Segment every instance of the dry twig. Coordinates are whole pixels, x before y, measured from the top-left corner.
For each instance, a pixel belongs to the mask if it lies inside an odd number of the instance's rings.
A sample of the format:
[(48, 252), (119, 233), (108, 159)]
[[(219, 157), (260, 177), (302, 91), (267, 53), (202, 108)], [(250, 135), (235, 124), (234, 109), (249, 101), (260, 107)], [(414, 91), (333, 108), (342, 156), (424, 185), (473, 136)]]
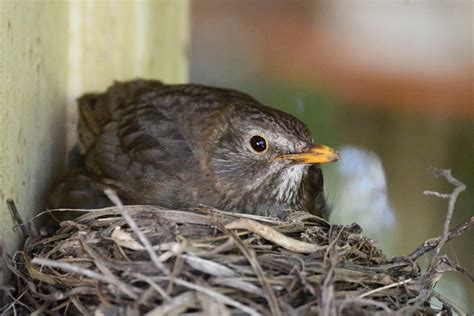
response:
[(160, 269), (163, 273), (167, 275), (170, 273), (169, 269), (164, 266), (159, 259), (152, 247), (152, 246), (146, 237), (132, 218), (124, 207), (122, 203), (117, 195), (113, 190), (109, 189), (105, 189), (104, 192), (107, 196), (117, 207), (117, 209), (122, 216), (124, 218), (143, 244), (149, 255), (151, 259), (158, 269)]
[(448, 199), (448, 211), (446, 215), (446, 219), (444, 223), (443, 232), (440, 240), (435, 249), (429, 265), (431, 267), (433, 267), (436, 261), (441, 249), (449, 238), (449, 229), (453, 214), (455, 205), (458, 195), (466, 189), (465, 184), (453, 177), (450, 169), (437, 169), (433, 169), (433, 173), (436, 177), (442, 176), (451, 184), (455, 187), (452, 193), (448, 194), (442, 194), (437, 192), (431, 191), (424, 191), (424, 195), (433, 195), (441, 198)]
[[(434, 249), (440, 244), (442, 237), (431, 238), (427, 240), (410, 254), (408, 257), (414, 261), (425, 254)], [(445, 242), (447, 242), (457, 238), (467, 231), (468, 231), (474, 227), (474, 216), (472, 216), (463, 223), (452, 229), (448, 231), (448, 236)]]

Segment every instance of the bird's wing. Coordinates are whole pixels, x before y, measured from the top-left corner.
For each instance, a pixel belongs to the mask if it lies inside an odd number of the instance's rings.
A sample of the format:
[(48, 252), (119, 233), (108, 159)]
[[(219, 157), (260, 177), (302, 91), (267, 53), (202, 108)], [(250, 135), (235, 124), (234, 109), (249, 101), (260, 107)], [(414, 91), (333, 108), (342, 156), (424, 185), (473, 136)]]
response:
[(157, 81), (148, 81), (140, 80), (125, 83), (116, 83), (103, 94), (91, 94), (83, 96), (79, 101), (80, 115), (79, 131), (80, 147), (86, 159), (86, 165), (88, 170), (101, 176), (107, 182), (125, 193), (130, 192), (130, 196), (137, 195), (138, 200), (147, 194), (147, 190), (156, 192), (158, 186), (168, 183), (173, 183), (172, 178), (180, 176), (180, 169), (189, 163), (192, 153), (182, 134), (178, 118), (181, 105), (171, 106), (178, 101), (165, 91), (161, 97), (159, 92), (169, 87)]
[(97, 139), (103, 131), (104, 127), (111, 121), (118, 118), (125, 107), (130, 104), (146, 91), (155, 89), (159, 90), (163, 85), (160, 81), (146, 80), (135, 80), (128, 82), (116, 82), (104, 93), (91, 93), (81, 96), (78, 100), (79, 118), (78, 131), (79, 143), (82, 153), (87, 153), (95, 143)]

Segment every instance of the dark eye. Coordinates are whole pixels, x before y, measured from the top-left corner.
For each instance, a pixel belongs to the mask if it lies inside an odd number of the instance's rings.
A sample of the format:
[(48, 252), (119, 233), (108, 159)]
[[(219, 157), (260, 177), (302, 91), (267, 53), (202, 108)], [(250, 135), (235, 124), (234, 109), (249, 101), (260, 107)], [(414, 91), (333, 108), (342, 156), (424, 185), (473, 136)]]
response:
[(268, 147), (267, 140), (263, 137), (259, 135), (254, 135), (256, 136), (252, 136), (250, 140), (251, 147), (258, 153), (262, 153), (266, 151), (267, 151)]

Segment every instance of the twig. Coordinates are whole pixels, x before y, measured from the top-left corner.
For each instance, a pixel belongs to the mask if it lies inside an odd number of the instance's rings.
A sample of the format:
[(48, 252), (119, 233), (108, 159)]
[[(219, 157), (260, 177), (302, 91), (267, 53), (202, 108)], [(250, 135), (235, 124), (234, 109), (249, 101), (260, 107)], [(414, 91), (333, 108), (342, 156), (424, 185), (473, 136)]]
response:
[(243, 229), (248, 230), (254, 233), (259, 235), (265, 239), (270, 241), (284, 248), (295, 252), (306, 253), (312, 253), (318, 251), (323, 250), (327, 248), (326, 246), (321, 246), (301, 241), (288, 237), (272, 228), (269, 226), (262, 224), (250, 219), (240, 219), (230, 223), (225, 226), (226, 229)]
[(145, 316), (155, 316), (172, 315), (176, 315), (184, 313), (189, 307), (195, 307), (196, 304), (195, 299), (195, 291), (187, 291), (176, 296), (171, 299), (171, 298), (164, 303), (156, 307), (152, 310), (145, 314)]
[(154, 282), (148, 277), (140, 273), (132, 273), (133, 276), (139, 280), (146, 282), (157, 292), (160, 294), (164, 301), (165, 301), (168, 303), (172, 301), (171, 297), (169, 296), (163, 288), (156, 283)]
[(453, 215), (455, 204), (459, 194), (464, 191), (466, 187), (465, 184), (453, 177), (450, 169), (433, 169), (433, 174), (437, 177), (442, 176), (451, 184), (455, 186), (455, 188), (451, 194), (441, 194), (437, 192), (429, 191), (424, 191), (424, 195), (433, 195), (442, 198), (448, 199), (448, 210), (444, 224), (443, 233), (439, 242), (435, 248), (431, 260), (429, 264), (429, 268), (433, 267), (435, 264), (441, 249), (444, 245), (448, 239), (449, 235), (449, 228), (451, 220)]
[[(420, 257), (438, 246), (440, 242), (442, 237), (432, 238), (426, 241), (420, 246), (411, 253), (408, 257), (413, 261), (414, 261)], [(474, 216), (472, 216), (463, 223), (456, 227), (452, 229), (448, 232), (448, 237), (446, 241), (447, 242), (457, 238), (466, 231), (471, 230), (474, 226)]]
[(90, 310), (89, 312), (86, 307), (82, 304), (80, 300), (76, 295), (72, 295), (70, 298), (70, 299), (73, 304), (81, 313), (81, 314), (85, 315), (89, 315), (90, 314)]
[[(336, 247), (337, 242), (344, 230), (344, 228), (340, 228), (337, 232), (336, 236), (333, 238), (331, 238), (330, 242), (325, 252), (324, 259), (326, 262), (326, 259), (330, 258), (330, 254), (334, 252), (336, 250), (337, 246)], [(331, 226), (328, 235), (331, 236), (333, 231)]]
[(393, 313), (393, 311), (385, 304), (381, 302), (375, 300), (358, 298), (345, 298), (341, 303), (338, 309), (338, 314), (342, 314), (342, 312), (346, 306), (348, 304), (352, 303), (360, 305), (372, 305), (378, 307), (382, 309), (387, 313)]
[(414, 305), (406, 307), (403, 312), (412, 313), (433, 295), (433, 285), (441, 276), (443, 272), (455, 270), (446, 257), (440, 257), (440, 251), (447, 241), (457, 237), (463, 232), (472, 227), (472, 218), (463, 224), (452, 230), (449, 229), (451, 221), (453, 216), (455, 204), (460, 193), (464, 191), (466, 187), (462, 182), (453, 177), (450, 169), (433, 169), (433, 173), (435, 177), (443, 176), (447, 181), (455, 187), (452, 193), (448, 194), (431, 191), (424, 191), (424, 195), (432, 195), (444, 199), (448, 199), (448, 209), (444, 223), (442, 235), (440, 237), (432, 239), (426, 241), (408, 256), (409, 260), (413, 261), (434, 248), (433, 254), (429, 263), (427, 270), (423, 273), (415, 280), (415, 284), (418, 289), (419, 294), (417, 297), (409, 299), (407, 303)]
[[(210, 296), (214, 298), (218, 301), (224, 304), (229, 305), (241, 310), (247, 314), (255, 316), (262, 315), (250, 307), (239, 302), (225, 295), (218, 292), (213, 289), (205, 287), (183, 280), (179, 278), (173, 280), (177, 284), (190, 289), (203, 293)], [(165, 277), (164, 279), (169, 279), (169, 277)], [(162, 279), (162, 277), (158, 277), (158, 279)]]
[[(335, 315), (334, 286), (334, 276), (335, 268), (337, 261), (337, 257), (336, 259), (335, 255), (329, 257), (330, 265), (321, 288), (319, 314), (323, 316)], [(326, 257), (325, 260), (326, 263)]]
[[(281, 315), (280, 307), (277, 300), (272, 288), (265, 276), (264, 272), (261, 266), (257, 260), (255, 253), (247, 248), (240, 239), (234, 232), (227, 230), (228, 224), (224, 227), (220, 225), (221, 230), (229, 236), (231, 237), (235, 244), (246, 258), (250, 264), (256, 275), (261, 285), (267, 301), (270, 308), (271, 314), (276, 316)], [(247, 219), (242, 220), (245, 221), (257, 222)], [(236, 221), (229, 224), (237, 223), (240, 221)], [(239, 227), (235, 227), (231, 226), (231, 228), (241, 228)]]
[(105, 276), (111, 280), (113, 280), (113, 284), (121, 291), (127, 295), (136, 301), (138, 297), (128, 285), (120, 280), (117, 276), (115, 276), (112, 272), (106, 265), (100, 255), (88, 245), (85, 238), (86, 234), (84, 231), (79, 234), (79, 239), (84, 249), (91, 257), (95, 261), (93, 261), (95, 265)]
[(67, 263), (43, 258), (36, 257), (32, 259), (31, 263), (43, 266), (47, 266), (57, 268), (70, 272), (83, 275), (92, 279), (109, 283), (114, 284), (113, 280), (112, 280), (104, 275), (96, 272), (92, 270), (83, 268), (79, 266)]
[(28, 226), (26, 226), (20, 215), (18, 210), (13, 200), (14, 199), (7, 199), (7, 202), (8, 208), (12, 217), (14, 221), (20, 229), (21, 232), (24, 237), (28, 237), (33, 235), (33, 232), (30, 231)]
[(331, 226), (328, 233), (329, 241), (330, 241), (325, 252), (323, 262), (327, 268), (329, 263), (329, 266), (323, 283), (321, 286), (319, 314), (324, 316), (335, 315), (336, 313), (334, 286), (335, 270), (337, 264), (340, 260), (339, 254), (337, 251), (337, 242), (341, 235), (344, 230), (345, 229), (341, 227), (334, 236), (333, 231)]
[(25, 289), (17, 296), (19, 297), (14, 298), (11, 303), (5, 306), (1, 307), (0, 312), (1, 312), (0, 316), (7, 315), (8, 310), (12, 309), (13, 313), (16, 313), (15, 306), (16, 304), (20, 304), (25, 307), (29, 310), (31, 311), (31, 308), (28, 306), (23, 305), (25, 304), (21, 304), (21, 300), (23, 296), (27, 293), (27, 290)]
[[(12, 260), (8, 254), (6, 248), (2, 239), (0, 239), (0, 248), (1, 262), (2, 260), (4, 265), (0, 266), (2, 269), (0, 271), (3, 270), (3, 267), (5, 267), (19, 279), (21, 279), (25, 281), (27, 281), (27, 279), (23, 273), (16, 268), (16, 265), (12, 264), (14, 263), (14, 257)], [(6, 273), (5, 269), (3, 273)], [(27, 240), (25, 241), (28, 241), (28, 237)]]
[(411, 278), (409, 279), (394, 283), (384, 286), (371, 290), (362, 294), (357, 297), (360, 299), (366, 297), (381, 291), (402, 285), (406, 284), (413, 281)]
[(211, 215), (218, 215), (229, 216), (233, 218), (247, 218), (249, 219), (267, 223), (272, 224), (282, 224), (281, 220), (275, 217), (271, 217), (249, 214), (232, 212), (220, 210), (210, 206), (206, 205), (200, 205), (200, 207), (198, 208), (192, 208), (195, 210)]
[(456, 271), (461, 273), (466, 276), (466, 277), (470, 279), (470, 281), (474, 283), (474, 275), (461, 266), (455, 263), (451, 262), (450, 261), (450, 266)]
[(169, 275), (170, 273), (169, 269), (160, 261), (150, 242), (140, 229), (136, 223), (125, 209), (122, 203), (116, 193), (111, 189), (108, 188), (103, 191), (109, 199), (116, 205), (119, 212), (126, 221), (132, 230), (136, 233), (149, 255), (156, 267), (160, 270), (166, 275)]

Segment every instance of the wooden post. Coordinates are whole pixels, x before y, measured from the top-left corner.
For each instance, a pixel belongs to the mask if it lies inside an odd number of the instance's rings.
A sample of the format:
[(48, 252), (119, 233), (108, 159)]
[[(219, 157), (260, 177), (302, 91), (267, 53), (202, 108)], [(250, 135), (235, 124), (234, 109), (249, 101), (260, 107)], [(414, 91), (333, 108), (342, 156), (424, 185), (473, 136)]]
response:
[(28, 219), (43, 208), (54, 178), (63, 170), (66, 149), (71, 147), (75, 141), (76, 108), (75, 99), (84, 92), (102, 90), (116, 80), (125, 80), (139, 77), (160, 79), (166, 82), (185, 82), (188, 76), (187, 55), (189, 12), (188, 0), (152, 0), (130, 1), (120, 0), (98, 1), (31, 1), (9, 0), (0, 2), (0, 237), (10, 251), (19, 246), (19, 233), (13, 230), (13, 223), (5, 201), (10, 198), (14, 200), (23, 219)]

